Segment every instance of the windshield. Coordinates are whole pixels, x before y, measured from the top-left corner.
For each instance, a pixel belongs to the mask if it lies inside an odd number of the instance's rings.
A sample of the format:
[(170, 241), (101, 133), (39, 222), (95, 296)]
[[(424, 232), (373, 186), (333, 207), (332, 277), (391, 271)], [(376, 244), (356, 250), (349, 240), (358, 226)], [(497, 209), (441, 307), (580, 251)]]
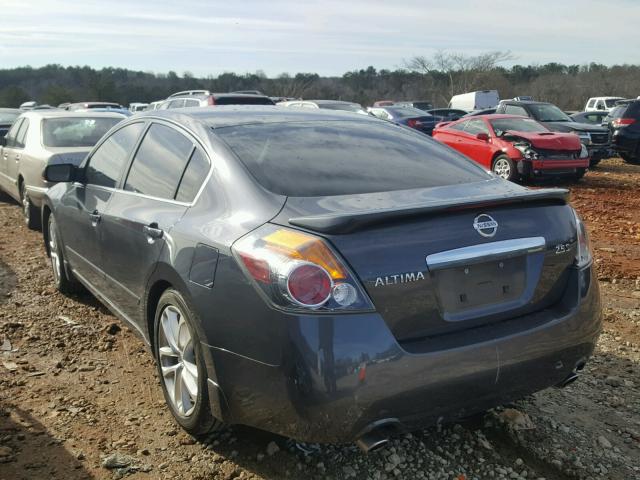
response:
[(15, 120), (22, 112), (6, 112), (0, 111), (0, 123), (5, 124), (9, 123), (13, 123)]
[(572, 120), (563, 112), (559, 108), (554, 105), (548, 104), (532, 104), (528, 106), (532, 111), (534, 116), (538, 121), (545, 122), (568, 122)]
[(221, 97), (215, 98), (215, 104), (218, 105), (274, 105), (274, 102), (267, 97), (246, 97), (240, 96), (236, 97), (230, 96)]
[(534, 133), (549, 132), (548, 129), (534, 120), (523, 118), (504, 118), (500, 119), (494, 119), (489, 121), (497, 137), (498, 136), (502, 136), (505, 132), (509, 131), (530, 132)]
[(356, 104), (319, 104), (319, 107), (322, 109), (336, 110), (353, 112), (360, 113), (366, 113), (360, 105)]
[(47, 147), (93, 147), (103, 135), (113, 126), (122, 119), (116, 118), (77, 117), (75, 118), (52, 118), (43, 120), (43, 144)]
[(391, 191), (467, 183), (488, 179), (486, 172), (474, 163), (423, 134), (411, 132), (387, 122), (343, 121), (297, 122), (234, 126), (215, 129), (215, 133), (222, 138), (260, 184), (269, 191), (282, 195), (299, 197), (343, 195)]

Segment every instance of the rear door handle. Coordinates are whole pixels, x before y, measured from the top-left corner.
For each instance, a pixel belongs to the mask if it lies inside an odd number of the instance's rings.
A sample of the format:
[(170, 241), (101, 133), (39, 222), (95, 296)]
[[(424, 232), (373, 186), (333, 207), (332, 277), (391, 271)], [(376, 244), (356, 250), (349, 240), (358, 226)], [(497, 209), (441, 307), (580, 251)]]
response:
[(153, 243), (154, 240), (162, 238), (163, 234), (164, 233), (162, 229), (158, 228), (158, 223), (154, 222), (142, 228), (146, 236), (148, 237), (149, 243)]
[(97, 226), (101, 219), (101, 214), (96, 210), (93, 211), (93, 212), (89, 214), (89, 218), (90, 216), (92, 226), (95, 227)]

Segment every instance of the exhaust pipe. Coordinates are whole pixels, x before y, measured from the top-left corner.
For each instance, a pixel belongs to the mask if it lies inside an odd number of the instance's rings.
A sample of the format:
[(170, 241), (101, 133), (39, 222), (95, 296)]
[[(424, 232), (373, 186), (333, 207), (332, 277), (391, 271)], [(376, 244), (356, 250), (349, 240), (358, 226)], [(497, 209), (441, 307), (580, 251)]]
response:
[(389, 437), (375, 430), (364, 434), (357, 439), (355, 443), (360, 449), (364, 453), (369, 453), (384, 447), (389, 441)]
[(564, 379), (561, 383), (556, 386), (559, 388), (563, 388), (567, 386), (576, 381), (579, 377), (578, 373), (574, 372), (572, 372), (569, 376)]

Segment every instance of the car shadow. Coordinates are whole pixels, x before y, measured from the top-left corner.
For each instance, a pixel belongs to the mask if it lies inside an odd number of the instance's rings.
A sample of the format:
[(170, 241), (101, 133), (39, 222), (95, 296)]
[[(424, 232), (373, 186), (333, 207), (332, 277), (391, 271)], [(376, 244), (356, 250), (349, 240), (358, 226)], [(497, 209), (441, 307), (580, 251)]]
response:
[(81, 454), (68, 451), (65, 447), (63, 441), (54, 435), (34, 417), (24, 410), (8, 403), (0, 403), (0, 477), (15, 480), (48, 480), (54, 478), (69, 480), (91, 479), (95, 478), (84, 466), (82, 462), (78, 457), (83, 458)]

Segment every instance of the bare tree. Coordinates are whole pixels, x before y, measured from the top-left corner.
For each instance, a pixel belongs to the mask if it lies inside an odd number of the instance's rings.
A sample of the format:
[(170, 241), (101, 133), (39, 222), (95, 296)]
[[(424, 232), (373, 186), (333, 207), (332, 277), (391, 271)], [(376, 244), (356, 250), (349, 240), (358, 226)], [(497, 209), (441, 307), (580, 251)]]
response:
[(481, 82), (484, 75), (492, 71), (501, 63), (513, 59), (510, 51), (493, 51), (474, 56), (440, 50), (431, 57), (417, 56), (404, 62), (407, 69), (411, 71), (423, 74), (432, 81), (434, 77), (441, 75), (446, 76), (449, 89), (449, 98), (458, 93), (473, 91)]

